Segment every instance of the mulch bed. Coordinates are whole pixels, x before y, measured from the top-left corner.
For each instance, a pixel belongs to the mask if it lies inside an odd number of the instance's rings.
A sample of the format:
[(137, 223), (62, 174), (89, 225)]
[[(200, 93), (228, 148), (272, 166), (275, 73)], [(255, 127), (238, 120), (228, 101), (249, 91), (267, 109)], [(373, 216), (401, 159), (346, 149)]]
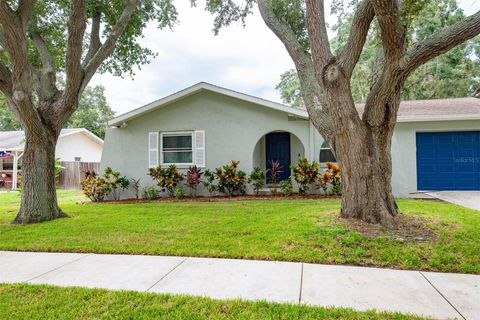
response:
[(396, 218), (396, 226), (392, 229), (388, 229), (380, 225), (368, 223), (360, 220), (339, 218), (337, 220), (349, 230), (358, 232), (365, 236), (374, 238), (383, 237), (387, 237), (391, 239), (399, 241), (412, 242), (435, 241), (438, 237), (438, 233), (431, 226), (431, 220), (416, 216), (407, 215), (399, 213)]
[(94, 204), (125, 204), (144, 203), (167, 202), (207, 202), (230, 201), (258, 200), (288, 200), (293, 199), (300, 200), (333, 199), (341, 199), (341, 196), (325, 195), (292, 195), (288, 196), (276, 195), (243, 195), (241, 196), (236, 196), (232, 197), (224, 196), (206, 196), (190, 197), (186, 197), (182, 199), (178, 199), (173, 197), (163, 197), (155, 200), (137, 199), (133, 198), (117, 200), (104, 200), (100, 202), (87, 202)]

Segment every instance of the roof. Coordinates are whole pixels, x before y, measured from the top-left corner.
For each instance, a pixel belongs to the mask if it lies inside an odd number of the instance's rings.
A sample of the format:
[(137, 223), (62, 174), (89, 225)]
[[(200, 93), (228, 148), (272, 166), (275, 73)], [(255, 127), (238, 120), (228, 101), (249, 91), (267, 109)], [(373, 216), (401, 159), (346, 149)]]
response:
[[(480, 119), (480, 98), (467, 97), (465, 98), (459, 98), (437, 99), (423, 100), (401, 101), (398, 113), (398, 121), (401, 122), (437, 121), (448, 120), (475, 120)], [(357, 104), (356, 106), (360, 114), (363, 113), (364, 104)]]
[(261, 98), (250, 95), (204, 82), (201, 82), (194, 85), (148, 104), (116, 117), (106, 123), (110, 126), (119, 126), (128, 121), (143, 115), (149, 112), (171, 104), (175, 102), (203, 91), (207, 91), (217, 93), (261, 106), (288, 113), (288, 114), (302, 118), (308, 119), (308, 113), (304, 110), (288, 106)]
[[(24, 131), (0, 131), (0, 150), (7, 150), (11, 151), (16, 150), (23, 150), (25, 137)], [(59, 139), (75, 134), (80, 133), (85, 135), (91, 139), (95, 142), (99, 144), (103, 144), (103, 140), (88, 130), (84, 128), (70, 128), (66, 129), (62, 129), (59, 136)]]
[[(480, 99), (471, 97), (466, 98), (440, 99), (426, 100), (404, 101), (401, 102), (398, 115), (398, 122), (434, 121), (451, 120), (459, 120), (480, 119)], [(204, 82), (201, 82), (194, 85), (148, 104), (116, 117), (108, 122), (108, 126), (120, 126), (133, 119), (141, 116), (147, 113), (203, 91), (207, 91), (216, 93), (231, 97), (283, 112), (293, 116), (308, 119), (308, 114), (306, 110), (292, 107), (225, 88)], [(356, 106), (360, 114), (363, 112), (364, 104), (357, 104)]]

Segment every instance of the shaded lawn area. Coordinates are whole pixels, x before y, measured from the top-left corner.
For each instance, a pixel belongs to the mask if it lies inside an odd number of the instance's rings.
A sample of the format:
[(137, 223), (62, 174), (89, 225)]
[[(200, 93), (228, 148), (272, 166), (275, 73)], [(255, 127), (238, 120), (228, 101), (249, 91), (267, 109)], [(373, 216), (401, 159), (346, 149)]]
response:
[(290, 304), (277, 304), (262, 302), (249, 302), (237, 300), (224, 301), (195, 297), (165, 295), (127, 291), (111, 291), (95, 289), (73, 288), (66, 288), (47, 286), (9, 284), (11, 285), (0, 285), (0, 314), (8, 315), (10, 319), (124, 319), (270, 319), (331, 319), (360, 320), (391, 319), (402, 320), (425, 319), (419, 317), (403, 315), (398, 313), (357, 312), (350, 309), (310, 307)]
[(310, 200), (261, 200), (206, 202), (155, 202), (136, 204), (76, 204), (86, 200), (75, 191), (65, 191), (59, 190), (60, 205), (72, 218), (25, 226), (9, 224), (17, 211), (19, 196), (14, 193), (0, 193), (0, 250), (115, 253), (132, 254), (172, 255), (270, 260), (299, 261), (315, 263), (342, 264), (471, 273), (480, 274), (480, 212), (441, 202), (420, 200), (399, 200), (400, 210), (409, 216), (422, 217), (437, 234), (437, 238), (426, 241), (401, 241), (385, 233), (378, 237), (371, 237), (352, 230), (337, 218), (341, 201), (334, 199)]

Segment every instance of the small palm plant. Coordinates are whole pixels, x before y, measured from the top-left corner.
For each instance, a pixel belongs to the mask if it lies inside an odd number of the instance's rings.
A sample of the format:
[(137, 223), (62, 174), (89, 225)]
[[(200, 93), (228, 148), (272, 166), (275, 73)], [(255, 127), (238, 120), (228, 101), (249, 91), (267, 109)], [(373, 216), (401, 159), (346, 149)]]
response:
[(266, 172), (270, 179), (270, 182), (272, 186), (272, 190), (274, 195), (277, 194), (277, 188), (278, 182), (280, 175), (283, 171), (283, 167), (278, 160), (271, 160), (270, 165), (270, 166), (266, 171)]

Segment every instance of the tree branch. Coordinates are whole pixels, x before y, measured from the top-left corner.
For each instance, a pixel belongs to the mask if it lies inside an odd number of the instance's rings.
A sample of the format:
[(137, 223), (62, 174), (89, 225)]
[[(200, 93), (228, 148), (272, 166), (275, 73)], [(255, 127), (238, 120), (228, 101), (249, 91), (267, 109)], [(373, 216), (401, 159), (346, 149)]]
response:
[(368, 33), (371, 23), (375, 15), (375, 12), (370, 0), (364, 0), (359, 5), (355, 12), (352, 23), (351, 31), (348, 37), (347, 42), (339, 56), (339, 64), (343, 69), (346, 77), (350, 78), (362, 52)]
[(407, 53), (402, 64), (404, 67), (404, 76), (406, 77), (421, 65), (438, 56), (446, 52), (464, 42), (480, 34), (480, 10), (478, 12), (462, 20), (433, 34), (410, 48)]
[(322, 78), (323, 69), (332, 57), (326, 26), (324, 11), (324, 0), (306, 0), (307, 12), (307, 27), (309, 35), (310, 45), (312, 54), (312, 58), (315, 65), (318, 79)]
[(37, 89), (38, 96), (40, 100), (48, 100), (57, 95), (58, 91), (59, 92), (56, 86), (56, 73), (55, 62), (52, 54), (41, 35), (36, 32), (30, 33), (30, 37), (40, 56), (42, 63), (42, 71), (37, 73), (32, 66), (32, 74), (38, 79), (34, 79), (35, 86)]
[(102, 45), (100, 38), (100, 31), (101, 15), (101, 11), (96, 9), (92, 18), (92, 22), (90, 35), (90, 39), (89, 48), (82, 65), (85, 67), (85, 66), (98, 51)]
[[(72, 108), (74, 110), (77, 104), (81, 85), (84, 75), (84, 74), (81, 64), (83, 40), (84, 34), (86, 27), (86, 5), (85, 0), (72, 0), (70, 7), (70, 13), (68, 27), (68, 39), (66, 53), (66, 64), (65, 68), (66, 76), (66, 82), (65, 89), (63, 94), (62, 101), (58, 106), (61, 108), (59, 118), (63, 118), (67, 111)], [(62, 120), (65, 119), (61, 119), (59, 124), (63, 125)]]
[(126, 28), (132, 16), (140, 2), (140, 0), (128, 0), (128, 1), (120, 17), (113, 28), (110, 34), (105, 41), (97, 51), (92, 57), (85, 65), (85, 76), (83, 80), (82, 86), (82, 90), (84, 89), (95, 73), (100, 66), (107, 57), (112, 54), (115, 48), (116, 43)]
[(41, 61), (44, 72), (55, 72), (55, 64), (53, 56), (51, 52), (47, 46), (44, 40), (40, 34), (36, 32), (31, 32), (30, 37), (40, 56)]
[(295, 64), (301, 85), (302, 89), (302, 95), (309, 114), (316, 127), (322, 131), (322, 135), (327, 136), (331, 135), (332, 130), (330, 117), (327, 111), (323, 108), (324, 103), (321, 95), (322, 89), (315, 77), (313, 62), (308, 54), (299, 42), (295, 34), (288, 24), (276, 16), (271, 6), (270, 0), (258, 0), (258, 5), (262, 18), (267, 25), (274, 33), (281, 40)]
[(24, 30), (26, 30), (32, 16), (33, 6), (35, 1), (33, 0), (20, 0), (19, 3), (17, 11), (17, 15), (18, 15), (22, 24)]
[(10, 71), (6, 65), (1, 61), (0, 62), (0, 92), (1, 90), (6, 97), (11, 98), (13, 94), (12, 87), (12, 76)]
[(381, 41), (382, 43), (385, 59), (388, 64), (391, 61), (398, 61), (404, 53), (405, 49), (405, 30), (400, 23), (399, 0), (370, 0), (373, 6), (380, 28)]

